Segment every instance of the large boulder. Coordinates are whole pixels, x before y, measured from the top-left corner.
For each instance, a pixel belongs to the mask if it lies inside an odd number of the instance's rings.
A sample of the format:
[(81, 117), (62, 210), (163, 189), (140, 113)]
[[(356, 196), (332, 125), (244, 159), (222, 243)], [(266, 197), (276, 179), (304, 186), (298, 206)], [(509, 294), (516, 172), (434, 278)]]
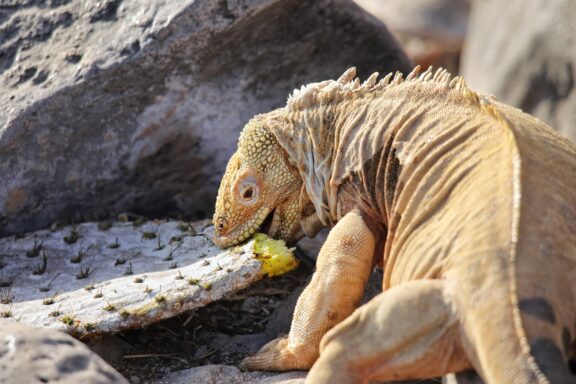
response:
[(57, 331), (29, 327), (0, 319), (0, 384), (7, 384), (50, 383), (55, 384), (129, 384), (124, 378), (104, 361), (80, 342), (65, 334)]
[(120, 0), (88, 1), (46, 0), (42, 1), (13, 0), (0, 14), (0, 236), (48, 227), (53, 221), (76, 222), (107, 217), (120, 211), (130, 211), (159, 217), (178, 210), (189, 218), (205, 217), (210, 214), (218, 184), (228, 158), (234, 149), (239, 130), (251, 116), (283, 105), (290, 91), (304, 83), (338, 76), (349, 66), (357, 66), (362, 77), (373, 71), (409, 70), (409, 62), (384, 25), (366, 14), (351, 1), (341, 0), (306, 1), (302, 0), (170, 0), (160, 1)]
[(576, 47), (574, 40), (576, 33), (576, 3), (572, 0), (512, 0), (504, 2), (497, 0), (486, 0), (473, 2), (469, 31), (462, 60), (462, 72), (470, 87), (474, 89), (492, 94), (502, 101), (520, 108), (544, 121), (571, 139), (576, 141)]

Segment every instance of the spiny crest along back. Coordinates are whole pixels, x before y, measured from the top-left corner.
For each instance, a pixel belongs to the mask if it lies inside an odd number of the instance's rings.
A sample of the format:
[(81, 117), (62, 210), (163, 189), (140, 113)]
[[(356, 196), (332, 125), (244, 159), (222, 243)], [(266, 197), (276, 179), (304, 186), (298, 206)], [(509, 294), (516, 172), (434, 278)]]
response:
[(352, 67), (348, 69), (342, 74), (338, 80), (329, 80), (305, 85), (298, 89), (294, 90), (292, 94), (288, 97), (287, 104), (288, 110), (292, 112), (300, 111), (314, 106), (323, 105), (342, 100), (355, 94), (384, 90), (390, 86), (400, 84), (406, 82), (433, 82), (444, 85), (447, 88), (459, 90), (466, 96), (471, 92), (466, 85), (462, 77), (458, 76), (454, 77), (443, 68), (439, 68), (434, 72), (433, 67), (429, 67), (426, 71), (420, 74), (420, 66), (416, 66), (410, 74), (404, 79), (402, 73), (398, 72), (394, 73), (390, 73), (377, 82), (379, 73), (375, 72), (365, 81), (361, 83), (359, 78), (356, 77), (356, 68)]

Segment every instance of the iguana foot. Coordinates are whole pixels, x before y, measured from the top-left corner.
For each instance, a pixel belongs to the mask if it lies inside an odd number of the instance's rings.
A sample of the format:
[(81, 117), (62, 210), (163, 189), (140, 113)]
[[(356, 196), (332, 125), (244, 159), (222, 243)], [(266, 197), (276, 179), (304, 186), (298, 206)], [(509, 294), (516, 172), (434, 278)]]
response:
[(284, 336), (271, 341), (265, 345), (255, 355), (245, 358), (239, 365), (240, 369), (250, 371), (258, 371), (256, 370), (271, 371), (306, 370), (311, 368), (318, 356), (311, 351), (307, 351), (306, 348), (291, 348), (288, 344), (288, 337)]

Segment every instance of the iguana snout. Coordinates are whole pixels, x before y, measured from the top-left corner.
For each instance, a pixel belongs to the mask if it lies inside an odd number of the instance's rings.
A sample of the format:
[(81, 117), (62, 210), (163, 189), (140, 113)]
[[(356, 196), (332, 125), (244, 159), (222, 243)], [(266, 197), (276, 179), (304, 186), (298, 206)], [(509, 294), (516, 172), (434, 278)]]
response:
[(240, 137), (237, 151), (229, 161), (219, 189), (213, 221), (215, 229), (213, 241), (220, 247), (229, 247), (243, 242), (258, 232), (265, 233), (272, 237), (284, 239), (288, 243), (292, 243), (302, 237), (302, 229), (300, 223), (299, 195), (302, 183), (296, 168), (289, 164), (285, 152), (267, 128), (265, 114), (251, 120), (244, 129)]

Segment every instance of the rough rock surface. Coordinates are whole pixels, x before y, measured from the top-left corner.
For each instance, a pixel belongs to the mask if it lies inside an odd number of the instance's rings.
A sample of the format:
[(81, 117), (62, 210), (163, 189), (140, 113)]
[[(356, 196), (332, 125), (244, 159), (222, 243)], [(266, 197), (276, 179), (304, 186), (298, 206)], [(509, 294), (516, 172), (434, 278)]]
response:
[(210, 241), (212, 228), (209, 222), (197, 222), (192, 225), (176, 221), (156, 221), (137, 226), (129, 222), (108, 223), (103, 227), (95, 223), (87, 223), (52, 231), (44, 230), (19, 238), (11, 237), (0, 239), (0, 317), (13, 319), (21, 323), (59, 329), (78, 336), (83, 336), (140, 327), (205, 305), (248, 286), (261, 278), (261, 263), (253, 257), (250, 244), (223, 252)]
[(455, 73), (458, 69), (459, 57), (466, 35), (470, 3), (468, 0), (354, 0), (361, 6), (385, 23), (392, 33), (397, 36), (408, 55), (414, 63), (419, 64), (426, 68), (431, 65), (437, 67), (441, 66)]
[(303, 83), (337, 77), (349, 66), (356, 65), (363, 76), (373, 71), (409, 70), (408, 60), (385, 27), (350, 1), (342, 0), (184, 0), (141, 1), (137, 0), (72, 1), (68, 0), (7, 0), (0, 9), (0, 220), (0, 236), (48, 227), (53, 221), (76, 222), (98, 219), (123, 211), (132, 211), (157, 216), (176, 210), (193, 217), (208, 217), (224, 166), (234, 148), (240, 128), (252, 115), (284, 105), (288, 93)]
[(487, 0), (473, 2), (468, 36), (462, 60), (462, 72), (470, 87), (474, 89), (495, 95), (499, 100), (518, 107), (544, 121), (571, 139), (576, 141), (576, 22), (576, 3), (572, 0), (513, 0), (504, 2), (497, 0)]
[(301, 372), (295, 371), (283, 373), (255, 372), (241, 372), (237, 367), (222, 365), (207, 365), (200, 367), (192, 368), (187, 370), (175, 372), (165, 377), (154, 382), (154, 384), (219, 384), (223, 383), (238, 384), (304, 384), (306, 372)]
[(49, 383), (54, 384), (113, 384), (128, 384), (127, 380), (80, 342), (61, 332), (24, 326), (0, 319), (0, 383), (7, 384)]

